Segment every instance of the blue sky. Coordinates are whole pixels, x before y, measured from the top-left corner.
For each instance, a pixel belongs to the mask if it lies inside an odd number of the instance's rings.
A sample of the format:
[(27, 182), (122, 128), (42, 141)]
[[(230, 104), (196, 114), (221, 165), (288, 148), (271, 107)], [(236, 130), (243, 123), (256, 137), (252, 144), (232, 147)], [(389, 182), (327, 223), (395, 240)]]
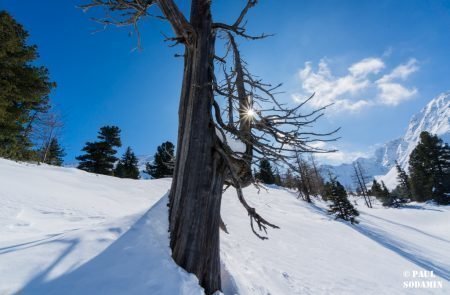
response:
[[(241, 41), (241, 50), (254, 73), (273, 83), (284, 82), (281, 99), (292, 103), (314, 91), (318, 94), (313, 106), (334, 102), (335, 106), (327, 111), (326, 118), (317, 125), (318, 131), (340, 126), (342, 139), (334, 145), (341, 150), (327, 159), (336, 163), (370, 152), (376, 145), (403, 135), (410, 117), (421, 109), (432, 98), (442, 92), (450, 89), (450, 1), (430, 0), (301, 0), (262, 0), (249, 14), (248, 31), (274, 33), (274, 37), (261, 41)], [(101, 28), (75, 6), (83, 1), (32, 1), (0, 0), (0, 9), (6, 9), (31, 33), (30, 43), (38, 45), (40, 56), (39, 63), (48, 67), (52, 78), (59, 86), (50, 94), (55, 107), (62, 115), (64, 123), (61, 139), (67, 153), (66, 161), (72, 163), (86, 141), (94, 140), (99, 127), (108, 124), (118, 125), (122, 130), (123, 146), (131, 146), (137, 154), (153, 154), (157, 145), (166, 140), (176, 141), (177, 111), (182, 72), (182, 60), (173, 56), (183, 51), (181, 47), (169, 48), (161, 32), (171, 34), (170, 27), (160, 20), (149, 19), (140, 24), (143, 51), (135, 51), (136, 40), (127, 28), (111, 28), (92, 34)], [(213, 0), (213, 16), (216, 21), (234, 20), (245, 0)], [(188, 11), (188, 1), (177, 1), (184, 11)]]

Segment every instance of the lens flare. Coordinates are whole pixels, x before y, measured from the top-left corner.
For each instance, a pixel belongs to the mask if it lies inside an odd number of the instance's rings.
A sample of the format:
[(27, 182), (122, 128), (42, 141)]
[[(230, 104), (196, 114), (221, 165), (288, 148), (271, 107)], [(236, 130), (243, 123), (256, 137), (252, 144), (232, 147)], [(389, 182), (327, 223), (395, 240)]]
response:
[(247, 116), (252, 117), (254, 117), (255, 113), (253, 109), (248, 109), (247, 112)]

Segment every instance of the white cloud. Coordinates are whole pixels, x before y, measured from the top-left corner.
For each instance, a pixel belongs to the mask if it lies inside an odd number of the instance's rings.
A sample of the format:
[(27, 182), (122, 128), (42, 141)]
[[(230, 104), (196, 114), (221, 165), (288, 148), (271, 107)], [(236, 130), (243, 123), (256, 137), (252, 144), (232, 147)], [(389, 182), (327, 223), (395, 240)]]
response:
[(417, 89), (413, 88), (409, 89), (395, 81), (401, 80), (403, 81), (407, 79), (410, 75), (418, 70), (417, 60), (411, 59), (405, 64), (400, 65), (393, 69), (391, 73), (384, 75), (383, 77), (376, 81), (377, 86), (380, 92), (379, 95), (379, 99), (382, 104), (395, 106), (417, 94)]
[(407, 64), (402, 64), (398, 66), (391, 71), (391, 73), (385, 75), (380, 79), (378, 81), (382, 83), (385, 82), (390, 82), (397, 79), (406, 80), (412, 73), (416, 72), (419, 68), (417, 64), (417, 60), (413, 58), (406, 63)]
[(395, 106), (402, 102), (407, 100), (413, 96), (418, 92), (416, 88), (409, 89), (405, 87), (398, 83), (379, 83), (378, 88), (380, 89), (379, 100), (381, 104)]
[(369, 74), (374, 73), (376, 74), (380, 72), (385, 66), (384, 62), (381, 59), (377, 58), (366, 58), (357, 63), (353, 64), (349, 69), (349, 72), (354, 76), (366, 76)]
[(339, 77), (333, 75), (326, 59), (321, 59), (315, 72), (311, 62), (306, 62), (304, 68), (299, 71), (299, 77), (302, 89), (302, 94), (296, 93), (291, 96), (296, 101), (301, 101), (301, 97), (305, 97), (315, 92), (315, 97), (311, 102), (314, 107), (322, 107), (333, 103), (336, 111), (351, 111), (356, 112), (373, 105), (385, 105), (394, 106), (410, 98), (417, 93), (417, 89), (413, 88), (409, 89), (400, 83), (406, 80), (410, 75), (418, 70), (417, 60), (411, 58), (406, 64), (402, 64), (393, 69), (390, 73), (385, 74), (380, 77), (381, 72), (387, 67), (381, 58), (369, 57), (361, 60), (351, 65), (347, 70), (346, 74)]
[(339, 151), (331, 153), (316, 154), (317, 158), (318, 158), (319, 162), (334, 165), (336, 165), (344, 163), (349, 163), (360, 157), (366, 157), (369, 155), (366, 153), (360, 152), (354, 151), (356, 152), (344, 151), (339, 150)]
[(328, 143), (319, 141), (310, 145), (313, 147), (326, 150), (330, 150), (337, 149), (337, 152), (327, 153), (319, 153), (315, 154), (315, 155), (320, 163), (324, 163), (334, 165), (345, 163), (349, 163), (358, 158), (363, 157), (368, 157), (372, 154), (369, 150), (368, 152), (352, 151), (348, 150), (348, 148), (344, 148)]

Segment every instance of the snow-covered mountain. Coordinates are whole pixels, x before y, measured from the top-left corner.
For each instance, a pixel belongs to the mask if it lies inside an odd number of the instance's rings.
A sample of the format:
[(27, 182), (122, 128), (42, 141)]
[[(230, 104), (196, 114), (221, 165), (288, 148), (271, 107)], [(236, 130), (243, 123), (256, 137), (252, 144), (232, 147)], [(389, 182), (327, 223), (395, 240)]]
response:
[(148, 179), (151, 177), (146, 173), (144, 172), (146, 168), (146, 164), (148, 163), (152, 163), (154, 158), (153, 155), (139, 155), (138, 157), (137, 155), (138, 161), (138, 168), (140, 172), (140, 178), (143, 179)]
[[(376, 176), (383, 180), (390, 189), (394, 188), (396, 184), (395, 160), (407, 171), (409, 156), (418, 143), (420, 134), (423, 130), (437, 135), (446, 142), (450, 142), (450, 90), (431, 100), (421, 111), (412, 117), (403, 137), (389, 141), (375, 151), (373, 157), (367, 158), (359, 158), (355, 160), (359, 162), (368, 177), (372, 178)], [(321, 167), (327, 174), (329, 170), (336, 175), (341, 183), (347, 186), (353, 187), (352, 175), (353, 173), (353, 163), (346, 163), (338, 166), (324, 165)]]

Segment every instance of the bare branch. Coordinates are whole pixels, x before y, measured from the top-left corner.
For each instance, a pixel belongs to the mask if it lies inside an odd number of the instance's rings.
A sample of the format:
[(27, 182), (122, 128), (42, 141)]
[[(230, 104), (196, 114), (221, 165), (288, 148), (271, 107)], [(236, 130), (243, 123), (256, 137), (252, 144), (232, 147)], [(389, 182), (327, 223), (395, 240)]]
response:
[(121, 26), (132, 26), (139, 36), (138, 23), (143, 17), (152, 16), (148, 12), (149, 8), (155, 5), (159, 7), (164, 16), (153, 16), (155, 17), (161, 19), (168, 20), (174, 30), (176, 37), (173, 38), (179, 42), (188, 45), (192, 45), (195, 33), (192, 27), (173, 0), (91, 0), (91, 2), (80, 6), (85, 12), (93, 8), (102, 7), (106, 9), (106, 16), (103, 18), (94, 20), (106, 26), (110, 25)]

